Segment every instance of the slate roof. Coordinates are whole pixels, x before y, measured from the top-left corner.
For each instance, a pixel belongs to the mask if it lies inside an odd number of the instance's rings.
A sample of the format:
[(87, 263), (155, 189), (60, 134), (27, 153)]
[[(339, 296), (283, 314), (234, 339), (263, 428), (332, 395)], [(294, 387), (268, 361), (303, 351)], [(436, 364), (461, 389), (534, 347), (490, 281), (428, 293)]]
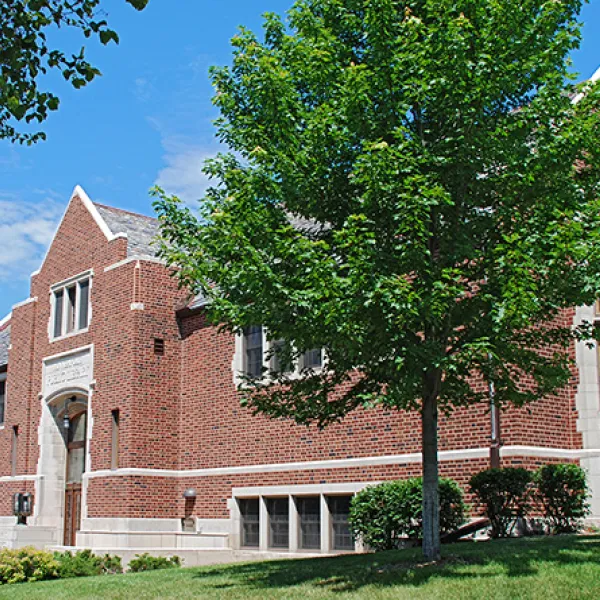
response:
[(152, 243), (159, 231), (158, 219), (95, 203), (94, 205), (109, 228), (114, 235), (121, 233), (126, 234), (128, 239), (128, 256), (156, 256), (156, 249)]
[(10, 344), (10, 332), (11, 328), (8, 324), (4, 329), (0, 330), (0, 369), (8, 365), (8, 348)]

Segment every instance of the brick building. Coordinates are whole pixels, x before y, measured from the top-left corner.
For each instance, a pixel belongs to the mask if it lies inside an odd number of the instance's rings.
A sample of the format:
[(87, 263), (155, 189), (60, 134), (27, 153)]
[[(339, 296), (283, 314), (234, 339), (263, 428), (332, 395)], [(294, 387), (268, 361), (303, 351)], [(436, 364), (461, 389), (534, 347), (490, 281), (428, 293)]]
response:
[[(222, 333), (206, 322), (202, 297), (190, 301), (151, 250), (158, 223), (153, 219), (93, 203), (78, 186), (40, 269), (31, 276), (31, 296), (16, 306), (0, 326), (0, 545), (76, 546), (116, 551), (152, 549), (179, 553), (210, 549), (330, 552), (355, 548), (345, 521), (351, 495), (369, 483), (420, 473), (420, 416), (383, 410), (358, 411), (324, 431), (254, 416), (241, 406), (236, 386), (240, 372), (260, 369), (268, 341), (260, 328), (251, 328), (240, 338)], [(569, 387), (522, 410), (510, 410), (502, 415), (502, 464), (532, 467), (551, 461), (576, 461), (588, 469), (592, 491), (593, 518), (600, 519), (600, 390), (597, 352), (582, 344), (571, 349), (578, 365)], [(483, 404), (440, 417), (440, 472), (464, 484), (472, 473), (489, 466), (491, 430), (489, 406)], [(33, 514), (21, 525), (13, 515), (13, 494), (33, 493)], [(596, 318), (593, 308), (582, 307), (562, 315), (568, 321)], [(317, 369), (323, 362), (322, 352), (315, 349), (300, 359)]]

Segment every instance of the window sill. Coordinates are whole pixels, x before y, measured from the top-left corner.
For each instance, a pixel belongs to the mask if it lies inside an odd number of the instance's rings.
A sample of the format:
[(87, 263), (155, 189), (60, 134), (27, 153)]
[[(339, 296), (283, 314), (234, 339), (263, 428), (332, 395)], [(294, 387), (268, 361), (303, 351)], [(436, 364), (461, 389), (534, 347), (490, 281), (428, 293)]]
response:
[(84, 334), (89, 332), (89, 327), (87, 327), (87, 328), (75, 331), (61, 336), (57, 337), (50, 338), (50, 343), (53, 343), (65, 340), (74, 337), (78, 335)]

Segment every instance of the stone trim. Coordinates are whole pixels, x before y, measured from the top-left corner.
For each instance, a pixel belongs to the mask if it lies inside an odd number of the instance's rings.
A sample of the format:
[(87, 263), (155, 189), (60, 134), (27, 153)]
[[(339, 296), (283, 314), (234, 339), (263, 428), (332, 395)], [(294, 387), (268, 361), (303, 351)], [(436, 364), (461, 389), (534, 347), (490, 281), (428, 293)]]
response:
[[(102, 470), (94, 471), (84, 474), (84, 478), (135, 477), (191, 478), (241, 474), (296, 471), (394, 465), (399, 464), (417, 464), (422, 462), (422, 453), (410, 453), (406, 454), (319, 461), (299, 462), (212, 468), (189, 470), (168, 470), (141, 468), (125, 468), (114, 470)], [(577, 450), (514, 445), (503, 447), (500, 452), (503, 457), (520, 456), (529, 456), (537, 458), (558, 458), (573, 460), (591, 457), (600, 457), (600, 449)], [(439, 460), (443, 462), (489, 458), (489, 447), (447, 451), (439, 451)]]

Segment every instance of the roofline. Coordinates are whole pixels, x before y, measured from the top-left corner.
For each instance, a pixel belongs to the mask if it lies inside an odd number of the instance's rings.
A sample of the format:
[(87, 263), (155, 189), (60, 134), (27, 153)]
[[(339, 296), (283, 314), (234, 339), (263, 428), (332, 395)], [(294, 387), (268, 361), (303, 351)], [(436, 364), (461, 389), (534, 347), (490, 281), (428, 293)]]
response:
[[(591, 84), (596, 83), (600, 78), (600, 66), (586, 82), (586, 83)], [(580, 102), (585, 96), (588, 90), (586, 88), (581, 92), (574, 97), (571, 104), (576, 104)]]
[(0, 329), (2, 329), (6, 324), (10, 322), (12, 315), (12, 310), (11, 312), (7, 314), (4, 318), (0, 319)]
[(95, 207), (99, 207), (104, 208), (108, 210), (128, 214), (137, 217), (139, 217), (153, 221), (158, 221), (157, 217), (153, 217), (139, 213), (116, 207), (111, 206), (96, 202), (91, 202)]
[(70, 199), (54, 233), (43, 260), (39, 268), (31, 274), (32, 277), (40, 273), (47, 259), (50, 250), (56, 238), (59, 229), (74, 199), (79, 198), (98, 226), (109, 242), (119, 238), (127, 238), (127, 233), (113, 233), (110, 229), (105, 221), (101, 216), (96, 207), (82, 187), (80, 185), (76, 185), (71, 195)]

